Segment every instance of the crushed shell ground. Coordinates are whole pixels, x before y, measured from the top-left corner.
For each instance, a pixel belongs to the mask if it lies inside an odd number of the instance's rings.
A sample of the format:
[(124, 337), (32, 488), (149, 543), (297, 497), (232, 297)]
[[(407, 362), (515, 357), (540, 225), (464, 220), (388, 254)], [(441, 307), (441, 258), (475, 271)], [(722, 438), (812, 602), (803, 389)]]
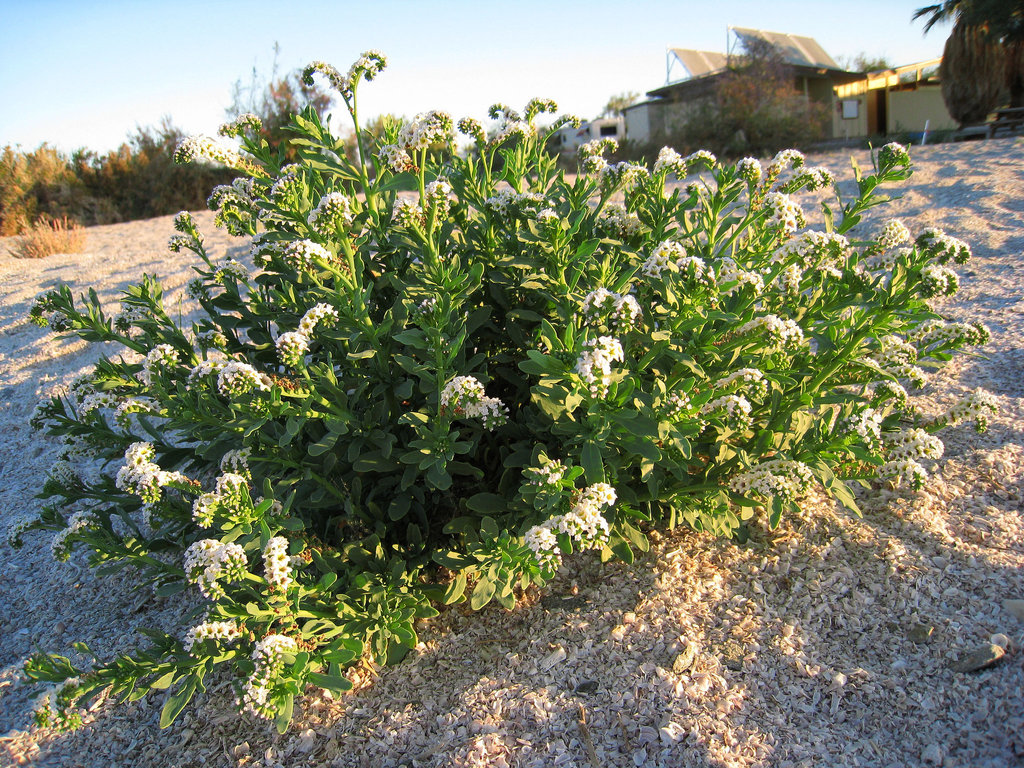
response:
[[(552, 586), (526, 595), (514, 610), (453, 608), (421, 626), (421, 645), (395, 668), (360, 667), (355, 691), (335, 701), (313, 692), (303, 700), (291, 731), (280, 737), (268, 725), (237, 715), (229, 681), (221, 676), (171, 728), (159, 730), (160, 693), (128, 706), (99, 705), (77, 733), (55, 735), (30, 728), (32, 691), (20, 682), (19, 668), (35, 647), (70, 653), (72, 641), (85, 640), (103, 657), (137, 646), (139, 625), (174, 630), (181, 598), (158, 600), (120, 580), (96, 580), (80, 562), (54, 563), (46, 534), (30, 534), (22, 550), (2, 549), (4, 572), (0, 588), (0, 764), (59, 768), (127, 766), (523, 766), (949, 766), (1003, 768), (1024, 763), (1024, 623), (1003, 602), (1024, 599), (1024, 296), (1024, 143), (1008, 139), (912, 149), (917, 174), (900, 189), (901, 199), (874, 214), (872, 222), (899, 215), (914, 232), (935, 225), (973, 245), (975, 257), (962, 271), (963, 289), (943, 308), (957, 319), (983, 320), (994, 334), (982, 357), (961, 357), (935, 377), (917, 399), (924, 412), (936, 412), (979, 385), (996, 393), (1002, 410), (985, 436), (960, 428), (945, 433), (946, 451), (925, 491), (915, 495), (880, 487), (860, 492), (863, 520), (816, 496), (776, 531), (758, 530), (744, 546), (680, 530), (655, 536), (651, 553), (629, 566), (571, 557)], [(97, 353), (83, 343), (59, 340), (26, 321), (32, 298), (63, 280), (77, 292), (94, 285), (106, 302), (145, 272), (158, 275), (175, 298), (190, 275), (190, 258), (165, 250), (172, 217), (89, 229), (86, 252), (33, 261), (12, 258), (10, 241), (0, 241), (0, 508), (0, 527), (34, 511), (40, 479), (56, 456), (57, 445), (31, 432), (26, 421), (37, 401), (84, 370)], [(1009, 652), (997, 665), (979, 672), (957, 673), (949, 665), (999, 632), (1011, 638)], [(833, 169), (849, 189), (849, 150), (808, 158)], [(202, 213), (197, 217), (216, 252), (239, 248)], [(852, 151), (862, 166), (870, 165), (865, 151)]]

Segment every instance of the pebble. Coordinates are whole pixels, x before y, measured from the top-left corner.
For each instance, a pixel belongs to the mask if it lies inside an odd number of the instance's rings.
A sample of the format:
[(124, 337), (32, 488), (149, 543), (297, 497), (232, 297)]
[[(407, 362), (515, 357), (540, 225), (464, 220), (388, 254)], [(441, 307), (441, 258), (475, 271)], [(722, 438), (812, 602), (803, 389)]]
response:
[(911, 626), (908, 632), (908, 636), (910, 640), (916, 643), (923, 643), (928, 642), (933, 638), (934, 626), (923, 623), (916, 623)]
[(565, 660), (567, 656), (565, 649), (560, 644), (556, 649), (539, 662), (538, 666), (542, 671), (546, 671)]
[(1005, 650), (1001, 647), (991, 643), (962, 655), (957, 661), (950, 665), (951, 669), (956, 672), (970, 672), (980, 670), (996, 664), (1005, 654)]
[(1009, 637), (1003, 633), (996, 633), (991, 636), (990, 643), (1001, 648), (1005, 651), (1009, 651), (1012, 643)]
[(689, 670), (693, 663), (696, 657), (696, 648), (691, 644), (685, 647), (676, 657), (673, 662), (672, 671), (676, 674), (682, 674)]

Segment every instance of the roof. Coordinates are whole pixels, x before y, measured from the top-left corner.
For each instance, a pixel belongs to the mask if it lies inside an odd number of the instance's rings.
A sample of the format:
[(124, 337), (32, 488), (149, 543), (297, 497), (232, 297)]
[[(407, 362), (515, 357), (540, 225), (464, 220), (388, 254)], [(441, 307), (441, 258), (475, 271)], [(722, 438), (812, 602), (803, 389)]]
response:
[(669, 51), (675, 55), (692, 79), (723, 70), (727, 67), (728, 55), (717, 52), (711, 52), (677, 48), (673, 48)]
[(750, 39), (760, 39), (772, 44), (777, 48), (786, 62), (794, 65), (843, 71), (841, 67), (835, 62), (813, 38), (789, 34), (754, 29), (733, 27), (732, 29), (742, 43)]

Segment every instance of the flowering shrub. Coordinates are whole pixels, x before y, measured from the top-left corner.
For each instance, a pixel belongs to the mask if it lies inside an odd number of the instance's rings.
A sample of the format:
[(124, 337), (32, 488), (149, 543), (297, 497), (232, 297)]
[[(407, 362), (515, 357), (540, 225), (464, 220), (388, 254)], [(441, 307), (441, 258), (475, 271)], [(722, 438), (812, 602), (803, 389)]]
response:
[[(251, 244), (251, 265), (213, 258), (189, 214), (178, 215), (170, 248), (192, 250), (201, 262), (188, 289), (202, 310), (189, 325), (171, 320), (159, 285), (148, 277), (125, 294), (120, 314), (108, 318), (94, 293), (76, 302), (65, 286), (41, 296), (32, 314), (38, 323), (94, 341), (118, 341), (126, 350), (42, 405), (32, 421), (67, 442), (67, 456), (49, 473), (41, 518), (12, 532), (16, 542), (27, 528), (52, 529), (58, 559), (80, 546), (105, 573), (129, 566), (161, 596), (194, 589), (203, 610), (185, 618), (179, 636), (151, 632), (154, 645), (133, 655), (76, 666), (63, 656), (36, 654), (25, 667), (31, 680), (55, 683), (39, 710), (40, 724), (74, 725), (78, 706), (103, 692), (133, 701), (152, 689), (169, 689), (160, 724), (171, 723), (216, 666), (233, 669), (240, 708), (287, 728), (295, 698), (309, 686), (346, 691), (345, 668), (367, 653), (380, 662), (397, 661), (417, 643), (416, 621), (436, 614), (435, 603), (514, 606), (517, 590), (549, 581), (566, 553), (588, 549), (631, 562), (650, 525), (684, 525), (730, 537), (756, 517), (772, 528), (816, 485), (856, 511), (848, 481), (892, 480), (920, 488), (943, 448), (934, 431), (971, 418), (983, 429), (994, 399), (981, 391), (936, 420), (917, 414), (907, 392), (959, 348), (985, 342), (984, 326), (944, 321), (928, 301), (957, 289), (954, 268), (970, 256), (966, 245), (933, 229), (913, 240), (902, 223), (890, 221), (873, 237), (855, 230), (866, 210), (885, 201), (878, 187), (910, 176), (908, 152), (896, 144), (881, 148), (872, 174), (856, 172), (858, 195), (846, 201), (825, 168), (805, 168), (800, 153), (785, 151), (765, 166), (750, 157), (731, 167), (705, 151), (684, 158), (666, 147), (652, 167), (606, 161), (607, 140), (583, 147), (580, 175), (566, 178), (543, 149), (546, 139), (568, 116), (541, 130), (536, 119), (556, 106), (534, 99), (522, 114), (496, 104), (490, 137), (475, 119), (457, 122), (473, 147), (454, 152), (456, 124), (443, 112), (426, 112), (369, 147), (361, 135), (356, 164), (311, 109), (294, 119), (297, 163), (280, 167), (251, 119), (229, 126), (241, 148), (206, 138), (189, 139), (178, 151), (181, 159), (213, 158), (243, 173), (210, 197), (220, 225)], [(356, 90), (385, 66), (383, 56), (370, 52), (345, 75), (322, 62), (310, 66), (339, 93), (357, 126)], [(812, 230), (793, 193), (824, 189), (823, 224)], [(84, 472), (71, 463), (78, 457), (103, 459), (103, 471)]]

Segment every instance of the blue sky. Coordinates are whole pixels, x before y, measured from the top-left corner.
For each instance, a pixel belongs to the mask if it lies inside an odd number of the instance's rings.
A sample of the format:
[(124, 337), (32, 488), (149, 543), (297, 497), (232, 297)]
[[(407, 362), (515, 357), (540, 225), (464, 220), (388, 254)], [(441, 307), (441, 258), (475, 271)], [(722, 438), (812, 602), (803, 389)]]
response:
[(223, 119), (236, 80), (248, 81), (254, 66), (266, 75), (271, 69), (275, 41), (280, 45), (279, 67), (284, 73), (320, 58), (344, 70), (363, 49), (378, 48), (390, 57), (389, 69), (360, 91), (360, 113), (365, 116), (389, 112), (409, 116), (428, 109), (444, 109), (456, 116), (485, 117), (486, 106), (498, 100), (519, 108), (532, 96), (555, 98), (562, 110), (594, 118), (613, 93), (650, 90), (665, 82), (665, 51), (668, 46), (724, 51), (728, 24), (812, 36), (836, 59), (864, 53), (902, 64), (940, 56), (948, 27), (939, 26), (923, 37), (923, 24), (910, 19), (923, 0), (755, 0), (575, 2), (570, 0), (495, 2), (463, 0), (374, 0), (206, 2), (151, 0), (0, 0), (0, 145), (15, 144), (30, 150), (45, 141), (65, 151), (84, 146), (102, 152), (118, 146), (136, 126), (156, 125), (165, 114), (188, 133), (214, 132)]

